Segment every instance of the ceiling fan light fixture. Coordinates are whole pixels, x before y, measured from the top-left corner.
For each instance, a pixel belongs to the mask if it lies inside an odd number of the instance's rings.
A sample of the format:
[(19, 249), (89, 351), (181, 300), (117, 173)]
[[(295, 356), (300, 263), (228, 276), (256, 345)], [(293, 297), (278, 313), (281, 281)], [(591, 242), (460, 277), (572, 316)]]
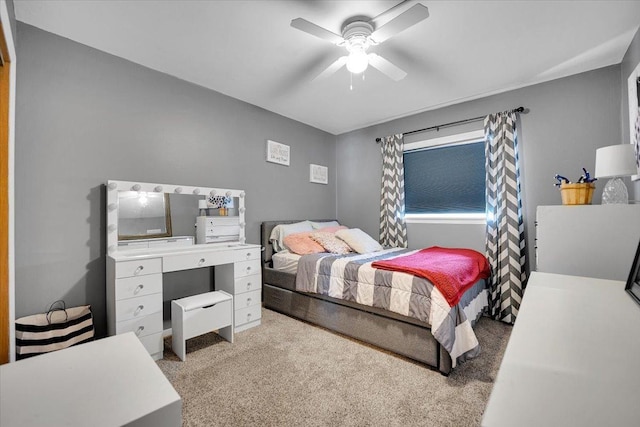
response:
[(355, 74), (359, 74), (365, 71), (369, 64), (369, 60), (367, 54), (362, 50), (352, 50), (347, 58), (346, 67), (351, 73)]
[(361, 74), (367, 69), (369, 65), (396, 81), (403, 79), (407, 73), (379, 55), (373, 53), (367, 54), (367, 48), (377, 45), (423, 20), (429, 16), (428, 8), (419, 3), (388, 20), (389, 14), (396, 14), (398, 9), (414, 2), (405, 0), (372, 19), (362, 20), (367, 18), (360, 16), (352, 17), (347, 24), (342, 27), (341, 36), (302, 18), (296, 18), (291, 21), (291, 26), (304, 32), (344, 48), (349, 52), (349, 56), (341, 56), (315, 78), (326, 78), (345, 66), (351, 74)]

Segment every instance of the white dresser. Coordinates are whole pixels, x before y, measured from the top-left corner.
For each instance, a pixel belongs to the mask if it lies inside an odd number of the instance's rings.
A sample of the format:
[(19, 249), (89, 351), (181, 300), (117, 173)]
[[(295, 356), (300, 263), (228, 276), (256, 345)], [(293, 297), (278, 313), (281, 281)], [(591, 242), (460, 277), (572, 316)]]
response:
[(615, 280), (626, 280), (640, 237), (640, 205), (581, 205), (577, 206), (538, 206), (536, 218), (536, 271), (573, 275)]

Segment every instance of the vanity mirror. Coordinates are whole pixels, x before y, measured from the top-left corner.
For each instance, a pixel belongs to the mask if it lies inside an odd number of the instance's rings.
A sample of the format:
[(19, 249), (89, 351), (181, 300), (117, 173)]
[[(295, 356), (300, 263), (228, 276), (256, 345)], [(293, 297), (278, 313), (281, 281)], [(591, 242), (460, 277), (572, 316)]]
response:
[(196, 219), (200, 214), (201, 201), (207, 201), (206, 214), (213, 216), (220, 215), (219, 206), (211, 202), (220, 199), (226, 200), (224, 213), (228, 215), (228, 220), (235, 221), (237, 233), (232, 240), (241, 243), (245, 243), (244, 221), (245, 209), (245, 191), (228, 189), (167, 184), (148, 183), (108, 180), (107, 185), (107, 252), (111, 254), (116, 251), (127, 249), (148, 248), (167, 242), (181, 246), (193, 244), (196, 234)]
[(170, 203), (168, 194), (154, 192), (150, 193), (142, 191), (118, 191), (118, 240), (129, 240), (168, 237), (172, 236)]

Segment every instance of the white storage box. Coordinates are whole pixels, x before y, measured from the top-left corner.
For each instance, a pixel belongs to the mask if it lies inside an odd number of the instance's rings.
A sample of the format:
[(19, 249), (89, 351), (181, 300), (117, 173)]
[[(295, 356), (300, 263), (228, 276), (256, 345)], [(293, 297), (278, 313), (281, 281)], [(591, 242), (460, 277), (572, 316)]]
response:
[(237, 216), (213, 216), (209, 217), (200, 216), (196, 218), (197, 243), (201, 244), (231, 241), (239, 241), (240, 235), (240, 218)]
[(223, 291), (216, 291), (196, 295), (172, 301), (171, 305), (172, 325), (172, 347), (175, 354), (184, 361), (186, 357), (186, 340), (218, 329), (218, 334), (233, 344), (233, 296)]

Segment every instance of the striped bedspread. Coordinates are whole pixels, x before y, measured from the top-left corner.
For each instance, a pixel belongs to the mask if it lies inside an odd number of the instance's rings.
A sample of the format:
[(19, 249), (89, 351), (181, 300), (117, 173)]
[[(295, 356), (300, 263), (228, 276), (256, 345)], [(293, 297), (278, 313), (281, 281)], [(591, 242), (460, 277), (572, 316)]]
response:
[(394, 248), (368, 254), (356, 254), (340, 255), (324, 253), (301, 256), (298, 265), (296, 280), (296, 289), (302, 292), (315, 293), (380, 308), (420, 320), (431, 325), (432, 334), (451, 356), (453, 368), (458, 363), (478, 355), (481, 349), (468, 317), (474, 317), (487, 306), (487, 294), (484, 289), (472, 298), (465, 298), (459, 304), (450, 307), (445, 298), (429, 280), (406, 273), (382, 270), (371, 267), (372, 262), (411, 254), (418, 251), (407, 249)]

